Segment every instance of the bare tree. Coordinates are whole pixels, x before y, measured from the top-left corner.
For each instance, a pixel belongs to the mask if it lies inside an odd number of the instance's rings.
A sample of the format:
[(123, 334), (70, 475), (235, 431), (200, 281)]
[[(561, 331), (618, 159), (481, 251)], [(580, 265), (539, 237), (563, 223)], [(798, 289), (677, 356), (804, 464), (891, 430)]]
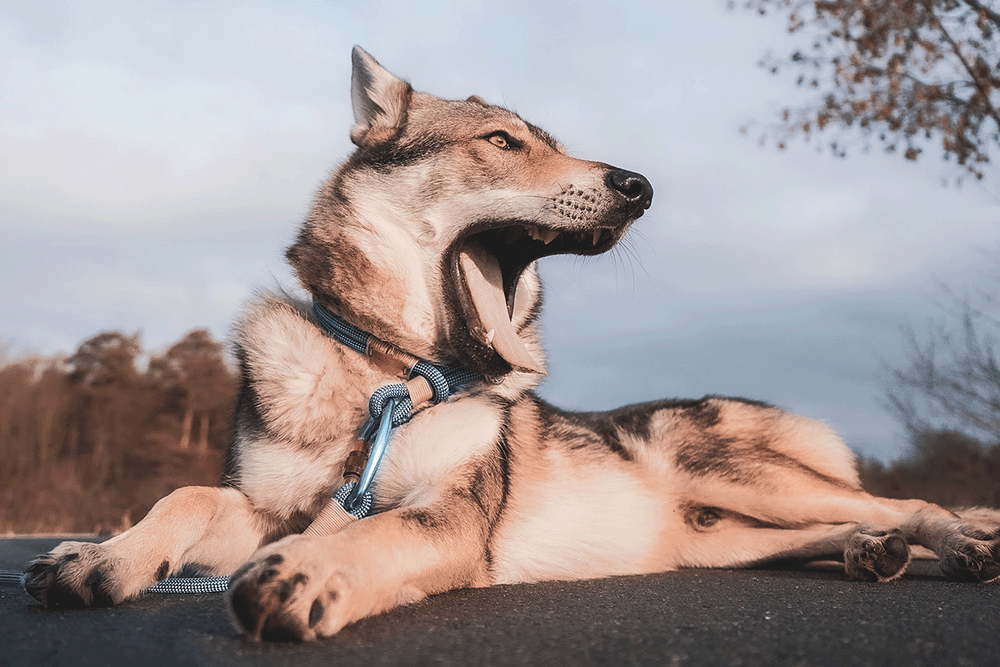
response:
[[(942, 314), (928, 324), (926, 332), (920, 334), (911, 327), (906, 330), (906, 362), (899, 366), (886, 365), (889, 382), (886, 392), (888, 406), (914, 436), (939, 429), (956, 429), (991, 443), (1000, 443), (1000, 337), (1000, 305), (991, 289), (969, 288), (959, 291), (940, 284)], [(995, 275), (982, 278), (982, 284), (995, 285), (1000, 276)], [(994, 271), (1000, 271), (1000, 259), (994, 258)]]
[(835, 135), (828, 145), (834, 156), (846, 156), (848, 135), (860, 133), (868, 147), (874, 138), (888, 152), (901, 152), (906, 159), (916, 160), (931, 139), (938, 137), (945, 161), (955, 159), (963, 172), (980, 179), (1000, 141), (1000, 14), (989, 0), (730, 0), (730, 8), (738, 5), (761, 13), (787, 14), (788, 30), (807, 44), (783, 58), (768, 54), (760, 64), (776, 74), (789, 70), (797, 73), (797, 84), (817, 90), (815, 101), (798, 108), (785, 108), (777, 125), (763, 133), (761, 141), (776, 140), (780, 149), (792, 137), (819, 132)]

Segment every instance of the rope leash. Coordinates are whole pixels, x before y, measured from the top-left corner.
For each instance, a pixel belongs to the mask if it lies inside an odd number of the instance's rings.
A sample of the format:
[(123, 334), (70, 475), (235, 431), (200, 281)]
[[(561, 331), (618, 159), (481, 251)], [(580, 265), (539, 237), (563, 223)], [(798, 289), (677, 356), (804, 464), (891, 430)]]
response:
[(21, 585), (23, 575), (21, 572), (10, 570), (0, 570), (0, 584), (9, 585)]
[[(314, 300), (313, 313), (321, 329), (340, 343), (366, 356), (379, 368), (405, 381), (384, 385), (375, 390), (369, 400), (369, 415), (358, 435), (359, 446), (349, 454), (345, 467), (343, 482), (303, 535), (324, 535), (336, 533), (351, 523), (371, 514), (376, 503), (371, 487), (388, 446), (393, 430), (411, 419), (414, 410), (431, 401), (436, 404), (445, 401), (457, 390), (481, 376), (456, 365), (437, 365), (413, 356), (347, 322)], [(229, 577), (221, 576), (167, 578), (148, 588), (146, 593), (185, 594), (215, 593), (228, 591)], [(9, 570), (0, 570), (0, 584), (23, 585), (23, 573)]]
[[(155, 594), (201, 594), (225, 592), (228, 588), (229, 576), (204, 576), (202, 577), (174, 577), (165, 579), (147, 588), (145, 592)], [(18, 586), (23, 588), (24, 580), (24, 575), (21, 571), (9, 570), (0, 570), (0, 585)]]
[(193, 594), (218, 593), (227, 591), (230, 577), (226, 576), (206, 576), (202, 577), (185, 577), (167, 578), (146, 589), (146, 593), (179, 594)]

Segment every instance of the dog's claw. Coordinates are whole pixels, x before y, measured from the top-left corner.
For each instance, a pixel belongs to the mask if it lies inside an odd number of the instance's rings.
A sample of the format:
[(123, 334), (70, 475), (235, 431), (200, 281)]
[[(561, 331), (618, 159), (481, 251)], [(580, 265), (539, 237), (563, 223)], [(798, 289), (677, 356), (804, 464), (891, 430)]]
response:
[(990, 582), (1000, 577), (1000, 540), (989, 533), (963, 529), (945, 542), (944, 551), (941, 555), (940, 566), (945, 575), (957, 581), (978, 582)]

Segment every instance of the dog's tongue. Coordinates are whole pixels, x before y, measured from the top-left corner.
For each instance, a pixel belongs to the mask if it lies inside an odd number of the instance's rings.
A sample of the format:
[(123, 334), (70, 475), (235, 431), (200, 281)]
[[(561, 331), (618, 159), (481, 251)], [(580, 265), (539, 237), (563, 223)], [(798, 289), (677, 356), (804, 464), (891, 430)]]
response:
[(489, 345), (516, 370), (546, 375), (544, 368), (527, 350), (514, 328), (509, 315), (504, 294), (501, 269), (493, 255), (474, 242), (466, 242), (460, 252), (460, 266), (475, 310), (479, 318), (482, 331), (476, 331), (476, 323), (470, 323), (470, 328), (479, 340)]

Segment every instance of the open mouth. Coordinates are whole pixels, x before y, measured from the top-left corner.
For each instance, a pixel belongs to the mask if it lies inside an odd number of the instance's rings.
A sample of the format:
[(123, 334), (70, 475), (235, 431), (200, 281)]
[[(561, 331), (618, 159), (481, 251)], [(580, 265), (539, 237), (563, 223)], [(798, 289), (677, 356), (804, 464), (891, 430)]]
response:
[(629, 223), (615, 227), (594, 227), (584, 230), (560, 230), (529, 223), (505, 222), (465, 236), (456, 243), (455, 264), (456, 273), (460, 280), (459, 297), (469, 331), (478, 342), (492, 349), (516, 370), (545, 374), (543, 366), (527, 349), (515, 330), (511, 320), (514, 310), (517, 285), (524, 270), (534, 261), (546, 256), (570, 253), (584, 255), (599, 254), (611, 249), (627, 228)]

